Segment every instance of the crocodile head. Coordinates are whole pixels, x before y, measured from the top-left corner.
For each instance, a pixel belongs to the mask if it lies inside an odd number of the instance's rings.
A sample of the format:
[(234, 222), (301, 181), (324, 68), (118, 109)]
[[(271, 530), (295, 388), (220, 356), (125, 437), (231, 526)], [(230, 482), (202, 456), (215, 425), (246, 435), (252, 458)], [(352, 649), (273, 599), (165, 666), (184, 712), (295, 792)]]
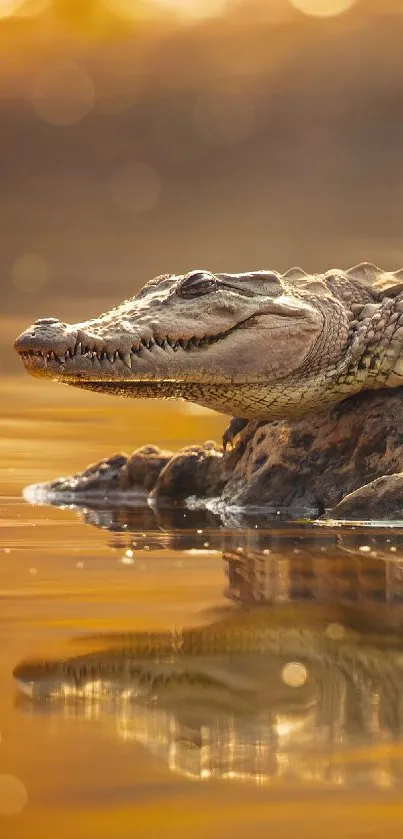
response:
[[(194, 271), (185, 275), (165, 275), (148, 282), (136, 296), (123, 302), (116, 308), (89, 321), (70, 325), (53, 318), (39, 319), (16, 339), (15, 346), (29, 372), (79, 387), (130, 396), (164, 397), (176, 396), (243, 417), (268, 416), (267, 401), (262, 411), (260, 396), (263, 382), (266, 388), (283, 381), (282, 391), (291, 380), (300, 382), (315, 368), (329, 366), (332, 354), (336, 357), (348, 334), (348, 317), (338, 300), (333, 300), (333, 336), (324, 361), (321, 337), (324, 333), (325, 313), (322, 304), (316, 306), (314, 290), (306, 288), (302, 282), (298, 288), (277, 273), (261, 271), (244, 274), (215, 274), (205, 271)], [(301, 391), (293, 403), (301, 401)], [(281, 415), (288, 414), (282, 406)]]

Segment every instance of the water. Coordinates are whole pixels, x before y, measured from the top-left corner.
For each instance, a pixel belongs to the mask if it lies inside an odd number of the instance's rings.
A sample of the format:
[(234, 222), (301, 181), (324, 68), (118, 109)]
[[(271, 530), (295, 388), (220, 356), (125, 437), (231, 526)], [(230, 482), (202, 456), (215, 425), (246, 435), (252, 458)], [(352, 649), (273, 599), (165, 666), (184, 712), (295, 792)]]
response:
[(248, 830), (255, 836), (314, 836), (401, 836), (403, 772), (403, 527), (316, 527), (278, 522), (272, 529), (223, 527), (214, 516), (193, 511), (139, 509), (105, 505), (81, 510), (29, 505), (21, 496), (23, 486), (73, 471), (100, 457), (151, 441), (176, 447), (193, 441), (219, 437), (225, 420), (215, 415), (168, 404), (123, 402), (11, 376), (0, 381), (2, 411), (0, 533), (0, 835), (10, 839), (58, 837), (138, 837), (148, 836), (243, 837)]

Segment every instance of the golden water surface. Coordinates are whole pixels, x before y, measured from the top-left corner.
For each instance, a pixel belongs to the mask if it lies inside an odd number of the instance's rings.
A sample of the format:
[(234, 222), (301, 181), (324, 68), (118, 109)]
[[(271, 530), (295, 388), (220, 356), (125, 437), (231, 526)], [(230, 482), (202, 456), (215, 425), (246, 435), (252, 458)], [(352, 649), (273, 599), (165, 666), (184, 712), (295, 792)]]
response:
[[(105, 506), (95, 511), (31, 505), (20, 496), (24, 486), (77, 470), (102, 456), (152, 441), (175, 448), (192, 441), (219, 437), (226, 420), (212, 413), (194, 411), (175, 403), (125, 402), (15, 375), (0, 380), (1, 422), (0, 591), (0, 835), (10, 839), (176, 836), (185, 837), (350, 836), (401, 836), (403, 816), (403, 702), (400, 697), (403, 642), (402, 528), (349, 529), (292, 527), (278, 521), (269, 530), (222, 528), (215, 520), (189, 513), (156, 515)], [(81, 677), (89, 664), (92, 678), (73, 681), (51, 682), (44, 679), (43, 659), (73, 660), (81, 655)], [(153, 691), (144, 701), (132, 692), (130, 661), (158, 675)], [(171, 655), (162, 655), (158, 633), (146, 642), (138, 664), (138, 632), (173, 632)], [(171, 688), (166, 673), (176, 669), (178, 650), (184, 650), (183, 667)], [(211, 635), (196, 634), (186, 653), (186, 627), (203, 627)], [(21, 662), (39, 661), (28, 679)], [(272, 639), (268, 654), (263, 650), (266, 630)], [(20, 665), (20, 683), (13, 678), (13, 670)], [(105, 654), (110, 664), (96, 672)]]

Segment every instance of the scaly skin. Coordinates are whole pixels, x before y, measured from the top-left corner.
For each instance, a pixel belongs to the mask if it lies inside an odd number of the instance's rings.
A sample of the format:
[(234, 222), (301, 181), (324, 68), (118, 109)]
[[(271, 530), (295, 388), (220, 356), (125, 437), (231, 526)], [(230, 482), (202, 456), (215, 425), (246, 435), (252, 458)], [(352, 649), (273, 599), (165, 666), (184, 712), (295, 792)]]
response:
[(291, 418), (332, 405), (359, 391), (384, 387), (397, 387), (403, 383), (403, 272), (386, 274), (366, 262), (348, 271), (333, 271), (311, 276), (296, 268), (283, 275), (262, 271), (245, 274), (212, 274), (203, 270), (180, 276), (163, 276), (149, 282), (136, 296), (92, 321), (69, 325), (52, 318), (39, 320), (17, 338), (15, 346), (29, 372), (82, 388), (134, 397), (179, 397), (246, 419)]

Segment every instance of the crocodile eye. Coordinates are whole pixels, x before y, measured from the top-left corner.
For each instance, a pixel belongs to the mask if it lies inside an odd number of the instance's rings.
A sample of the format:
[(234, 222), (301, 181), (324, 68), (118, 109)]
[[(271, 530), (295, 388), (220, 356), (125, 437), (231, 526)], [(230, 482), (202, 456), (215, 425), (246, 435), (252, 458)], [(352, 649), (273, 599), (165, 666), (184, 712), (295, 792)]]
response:
[(217, 279), (211, 274), (204, 271), (194, 271), (188, 275), (178, 288), (178, 295), (184, 298), (189, 298), (201, 296), (214, 290), (217, 286)]

